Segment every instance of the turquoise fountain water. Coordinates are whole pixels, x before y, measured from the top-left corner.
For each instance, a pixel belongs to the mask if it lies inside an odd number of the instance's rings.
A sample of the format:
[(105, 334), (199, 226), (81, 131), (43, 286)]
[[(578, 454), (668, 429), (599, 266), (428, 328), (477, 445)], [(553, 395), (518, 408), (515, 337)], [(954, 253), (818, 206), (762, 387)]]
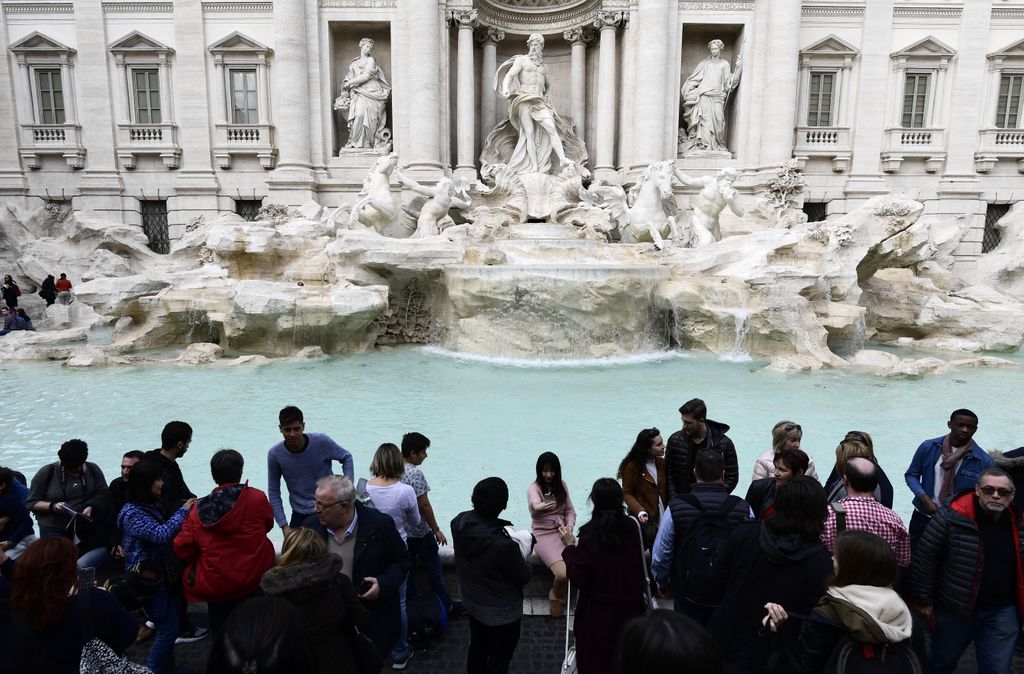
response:
[(200, 495), (212, 488), (207, 461), (216, 448), (232, 447), (244, 453), (249, 482), (266, 490), (266, 450), (278, 440), (277, 411), (291, 403), (304, 409), (308, 430), (326, 432), (355, 454), (357, 474), (365, 477), (373, 451), (381, 442), (399, 442), (404, 431), (420, 430), (434, 441), (424, 468), (433, 489), (432, 500), (444, 528), (456, 512), (468, 508), (472, 485), (487, 475), (501, 475), (512, 490), (507, 516), (518, 526), (529, 526), (525, 501), (537, 454), (548, 449), (557, 453), (582, 521), (588, 518), (587, 493), (595, 478), (613, 475), (640, 428), (658, 426), (666, 436), (680, 427), (677, 406), (695, 395), (707, 400), (711, 418), (728, 423), (740, 457), (742, 496), (749, 482), (754, 458), (770, 446), (770, 429), (777, 420), (791, 419), (804, 426), (804, 447), (827, 475), (838, 440), (851, 428), (871, 432), (883, 466), (895, 486), (897, 512), (909, 517), (911, 500), (901, 476), (920, 440), (943, 434), (949, 411), (960, 406), (974, 409), (982, 420), (977, 440), (985, 449), (1008, 449), (1024, 444), (1017, 400), (1024, 398), (1024, 379), (1018, 369), (968, 370), (921, 380), (891, 380), (834, 372), (779, 374), (760, 371), (761, 363), (723, 362), (713, 358), (670, 353), (607, 361), (531, 362), (459, 358), (438, 349), (406, 349), (318, 360), (233, 368), (154, 366), (68, 370), (56, 364), (7, 364), (0, 366), (4, 389), (0, 436), (0, 463), (32, 475), (41, 465), (54, 460), (61, 441), (78, 436), (90, 443), (90, 457), (113, 479), (123, 451), (156, 447), (165, 421), (185, 419), (196, 429), (191, 449), (181, 462), (188, 483)]

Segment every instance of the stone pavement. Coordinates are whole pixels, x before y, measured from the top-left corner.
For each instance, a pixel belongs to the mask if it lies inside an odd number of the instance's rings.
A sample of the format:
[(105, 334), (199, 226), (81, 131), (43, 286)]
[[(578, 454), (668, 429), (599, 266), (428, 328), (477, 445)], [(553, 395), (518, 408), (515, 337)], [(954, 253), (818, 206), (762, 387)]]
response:
[[(511, 669), (511, 674), (557, 674), (560, 670), (564, 649), (564, 622), (546, 616), (534, 615), (524, 617), (521, 638)], [(404, 671), (414, 674), (448, 674), (465, 671), (465, 656), (469, 641), (469, 622), (465, 617), (451, 621), (447, 635), (426, 651), (418, 651)], [(190, 644), (175, 647), (176, 674), (204, 674), (211, 640), (207, 638)], [(956, 674), (977, 674), (977, 668), (972, 645), (964, 655)], [(190, 615), (195, 625), (206, 626), (205, 605), (190, 605)], [(136, 661), (144, 664), (150, 642), (130, 648), (128, 654)], [(1014, 672), (1024, 672), (1024, 658), (1019, 655), (1015, 658)], [(391, 672), (387, 664), (382, 672)]]

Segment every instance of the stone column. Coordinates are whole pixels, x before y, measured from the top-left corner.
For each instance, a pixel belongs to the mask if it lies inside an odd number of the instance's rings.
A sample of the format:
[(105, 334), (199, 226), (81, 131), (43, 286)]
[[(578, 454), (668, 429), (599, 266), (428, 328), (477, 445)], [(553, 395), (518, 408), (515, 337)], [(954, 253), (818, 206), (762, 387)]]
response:
[(595, 178), (609, 178), (615, 171), (615, 131), (617, 91), (616, 80), (617, 64), (616, 31), (623, 21), (625, 14), (621, 12), (610, 12), (600, 11), (593, 25), (600, 30), (599, 72), (597, 100), (596, 139), (594, 172)]
[(497, 125), (499, 121), (498, 108), (498, 100), (494, 90), (494, 79), (497, 68), (497, 43), (505, 39), (504, 31), (491, 27), (485, 27), (478, 38), (482, 45), (482, 63), (480, 89), (480, 137), (483, 142), (488, 135)]
[(665, 138), (667, 132), (666, 97), (679, 94), (668, 90), (668, 55), (671, 51), (668, 42), (668, 25), (670, 21), (669, 3), (661, 0), (641, 0), (637, 11), (635, 28), (637, 32), (637, 52), (635, 56), (637, 64), (633, 93), (636, 112), (636, 124), (632, 168), (638, 168), (669, 158), (664, 156)]
[(404, 107), (408, 116), (408, 138), (401, 141), (401, 161), (413, 178), (437, 178), (443, 170), (442, 157), (442, 80), (441, 76), (442, 48), (441, 14), (436, 0), (399, 0), (397, 16), (402, 19), (407, 52), (405, 85), (410, 99)]
[(799, 75), (798, 65), (800, 46), (801, 3), (793, 0), (771, 3), (767, 29), (768, 50), (765, 67), (765, 81), (770, 88), (766, 93), (762, 103), (763, 128), (761, 138), (761, 165), (780, 165), (792, 157)]
[(563, 38), (571, 44), (570, 110), (570, 114), (575, 123), (575, 133), (585, 144), (586, 107), (586, 45), (593, 40), (593, 35), (583, 28), (577, 28), (563, 32)]
[(315, 193), (315, 178), (311, 168), (310, 108), (308, 78), (308, 62), (305, 0), (276, 0), (273, 4), (274, 54), (272, 73), (274, 84), (274, 138), (278, 153), (277, 165), (268, 182), (269, 190), (268, 201), (290, 205), (300, 205), (313, 198)]
[(473, 31), (478, 24), (478, 12), (474, 10), (453, 10), (448, 12), (448, 21), (458, 27), (458, 44), (456, 108), (456, 175), (472, 180), (476, 179), (475, 156), (475, 134), (474, 47)]
[[(850, 177), (846, 186), (847, 197), (857, 199), (888, 192), (886, 183), (880, 172), (880, 153), (885, 141), (885, 130), (889, 122), (888, 116), (896, 113), (886, 109), (883, 97), (889, 90), (889, 77), (901, 77), (902, 72), (892, 72), (889, 55), (892, 50), (892, 21), (894, 0), (875, 0), (865, 5), (863, 41), (859, 67), (860, 73), (857, 88), (859, 92), (853, 114), (848, 120), (856, 122), (854, 135), (852, 139), (853, 151)], [(896, 82), (897, 92), (902, 91), (902, 83)], [(898, 117), (893, 116), (892, 123), (898, 124)], [(849, 204), (846, 211), (857, 205)]]
[(174, 78), (183, 85), (176, 88), (183, 94), (176, 102), (181, 113), (178, 119), (178, 141), (182, 148), (181, 165), (175, 187), (176, 198), (168, 206), (172, 236), (176, 231), (183, 232), (183, 227), (194, 217), (215, 215), (218, 210), (217, 195), (219, 191), (218, 181), (212, 167), (211, 140), (212, 122), (209, 107), (207, 81), (207, 48), (204, 37), (204, 26), (201, 0), (180, 0), (175, 2), (173, 15), (176, 53)]
[(65, 94), (66, 103), (77, 100), (77, 111), (67, 115), (68, 122), (85, 119), (81, 133), (82, 143), (86, 149), (85, 167), (72, 205), (77, 209), (92, 210), (116, 221), (122, 221), (121, 195), (123, 184), (119, 175), (115, 155), (114, 123), (110, 101), (113, 97), (109, 85), (107, 44), (104, 18), (101, 3), (90, 0), (74, 0), (75, 30), (78, 50), (76, 68), (64, 70), (65, 83), (73, 85)]
[(27, 186), (19, 161), (18, 122), (28, 122), (26, 118), (19, 119), (20, 109), (17, 115), (12, 102), (19, 99), (15, 96), (16, 89), (14, 78), (22, 74), (20, 69), (13, 72), (10, 67), (11, 60), (7, 58), (8, 52), (7, 25), (5, 16), (0, 7), (0, 54), (4, 54), (0, 61), (0, 98), (7, 101), (7, 105), (0, 105), (0, 197), (20, 195), (25, 193)]

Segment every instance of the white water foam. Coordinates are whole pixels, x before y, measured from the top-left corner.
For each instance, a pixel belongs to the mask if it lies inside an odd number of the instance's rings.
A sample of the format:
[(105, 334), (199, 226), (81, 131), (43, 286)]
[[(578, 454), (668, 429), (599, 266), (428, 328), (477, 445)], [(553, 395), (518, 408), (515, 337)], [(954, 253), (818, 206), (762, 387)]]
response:
[(483, 355), (456, 351), (436, 346), (415, 347), (416, 351), (447, 359), (488, 364), (503, 367), (526, 368), (585, 368), (641, 364), (693, 358), (693, 355), (680, 351), (660, 351), (627, 355), (598, 358), (535, 359)]

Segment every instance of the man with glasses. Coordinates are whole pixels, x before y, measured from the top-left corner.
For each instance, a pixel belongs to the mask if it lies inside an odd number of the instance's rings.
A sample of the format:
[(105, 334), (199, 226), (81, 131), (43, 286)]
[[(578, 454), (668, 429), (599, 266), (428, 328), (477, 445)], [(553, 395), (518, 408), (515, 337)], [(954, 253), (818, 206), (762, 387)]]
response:
[(303, 522), (302, 526), (318, 532), (324, 539), (330, 552), (339, 556), (343, 562), (341, 573), (350, 578), (370, 616), (365, 633), (374, 643), (379, 653), (385, 654), (390, 652), (400, 634), (401, 620), (399, 590), (410, 568), (409, 554), (392, 518), (357, 501), (355, 489), (351, 481), (344, 476), (328, 475), (317, 480), (313, 504), (315, 514)]
[(927, 440), (919, 446), (905, 474), (905, 482), (914, 494), (913, 504), (915, 509), (908, 527), (913, 547), (930, 519), (954, 497), (975, 486), (982, 471), (995, 465), (993, 459), (984, 452), (973, 439), (980, 423), (976, 414), (966, 409), (958, 409), (952, 413), (947, 424), (949, 431), (947, 435)]
[(913, 595), (922, 613), (934, 622), (928, 671), (932, 674), (950, 674), (955, 671), (960, 657), (972, 640), (975, 644), (978, 671), (994, 674), (1011, 674), (1014, 647), (1021, 627), (1018, 610), (1024, 609), (1024, 571), (1022, 567), (1021, 520), (1009, 506), (1016, 491), (1012, 479), (1002, 469), (990, 468), (983, 471), (975, 488), (958, 496), (931, 519), (914, 549), (912, 581)]

